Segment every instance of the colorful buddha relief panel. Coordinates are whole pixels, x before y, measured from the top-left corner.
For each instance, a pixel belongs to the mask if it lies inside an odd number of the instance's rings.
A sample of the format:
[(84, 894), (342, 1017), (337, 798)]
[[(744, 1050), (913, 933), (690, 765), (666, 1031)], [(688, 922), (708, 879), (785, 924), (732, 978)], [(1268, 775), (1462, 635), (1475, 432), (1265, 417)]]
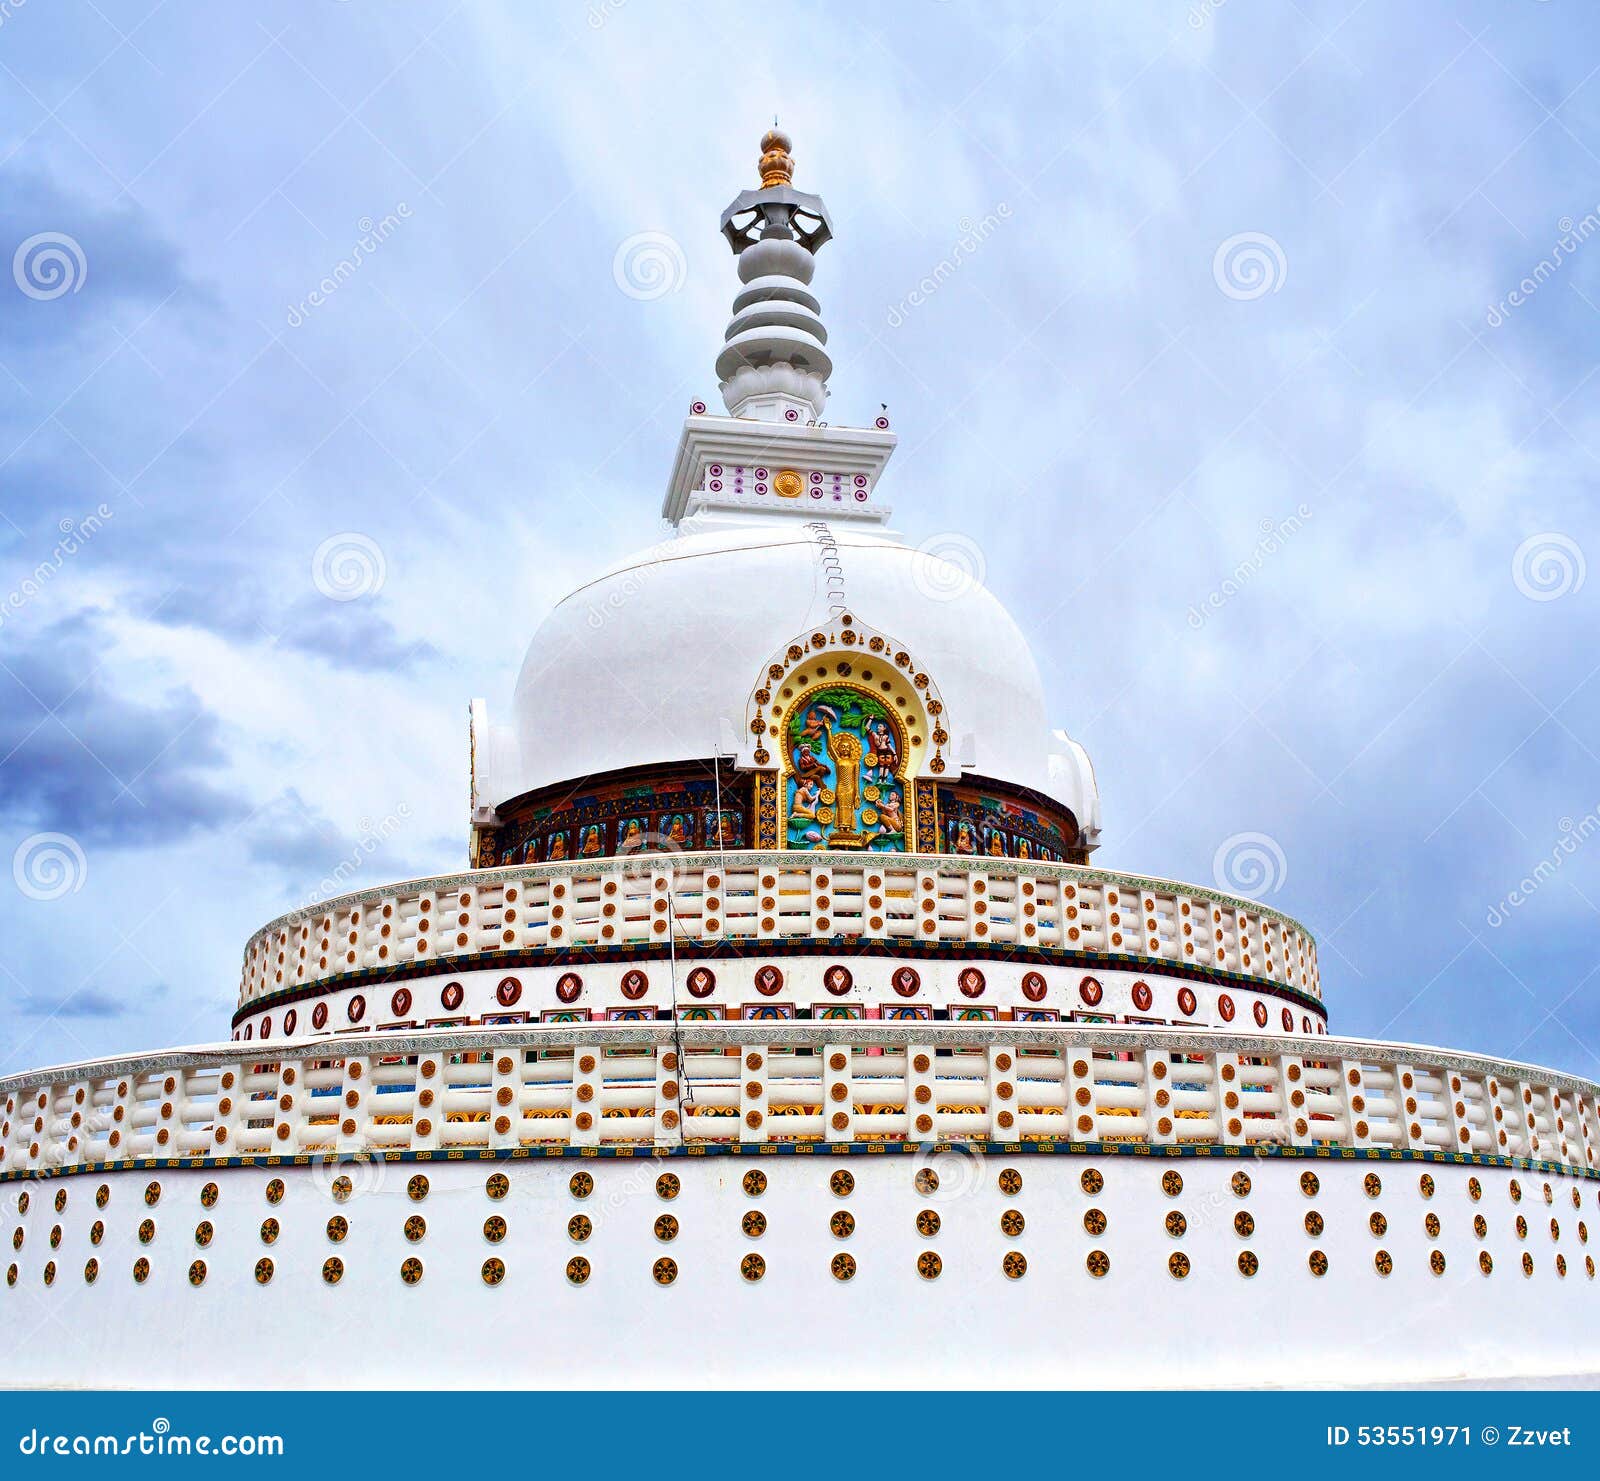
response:
[(785, 719), (786, 846), (801, 849), (859, 849), (884, 852), (905, 852), (909, 836), (905, 730), (899, 718), (876, 696), (852, 685), (836, 684), (811, 690)]

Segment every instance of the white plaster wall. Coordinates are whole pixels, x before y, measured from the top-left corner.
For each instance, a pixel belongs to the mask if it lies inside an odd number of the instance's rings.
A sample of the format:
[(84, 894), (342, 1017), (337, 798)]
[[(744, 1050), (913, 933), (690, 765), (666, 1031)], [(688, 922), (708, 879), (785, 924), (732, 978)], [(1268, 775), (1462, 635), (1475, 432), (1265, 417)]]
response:
[[(1600, 1288), (1586, 1276), (1578, 1220), (1600, 1230), (1599, 1184), (1535, 1173), (1394, 1161), (942, 1153), (929, 1157), (891, 1151), (880, 1155), (462, 1161), (352, 1168), (357, 1194), (341, 1207), (330, 1198), (331, 1168), (98, 1173), (32, 1183), (30, 1213), (16, 1216), (17, 1183), (0, 1188), (0, 1231), (26, 1230), (17, 1288), (0, 1287), (0, 1380), (10, 1384), (320, 1386), (336, 1392), (376, 1385), (1136, 1386), (1393, 1382), (1592, 1371), (1600, 1361)], [(282, 1224), (272, 1285), (255, 1285), (259, 1223), (270, 1214)], [(99, 1283), (83, 1284), (89, 1224), (106, 1221)], [(55, 1287), (41, 1284), (51, 1225), (64, 1227)], [(766, 1279), (747, 1285), (737, 1267), (749, 1249), (768, 1258)], [(491, 1252), (507, 1261), (504, 1284), (484, 1287), (478, 1267)], [(918, 1277), (915, 1256), (931, 1247), (945, 1262), (937, 1282)], [(650, 1232), (663, 1211), (681, 1220), (680, 1238), (664, 1246)], [(563, 1269), (576, 1252), (594, 1265), (587, 1285), (570, 1286)], [(858, 1276), (842, 1284), (828, 1270), (841, 1249), (857, 1256)], [(650, 1266), (663, 1254), (679, 1262), (676, 1284), (657, 1287)], [(495, 1211), (508, 1219), (508, 1239), (491, 1248), (480, 1228)], [(857, 1216), (853, 1238), (834, 1239), (828, 1217), (841, 1207)], [(576, 1246), (565, 1231), (576, 1211), (595, 1221), (594, 1237)], [(336, 1210), (350, 1219), (350, 1238), (333, 1247), (322, 1230)], [(745, 1238), (739, 1220), (752, 1207), (769, 1216), (765, 1237)], [(580, 1166), (597, 1179), (590, 1199), (573, 1199), (567, 1181)], [(336, 1251), (348, 1269), (337, 1288), (321, 1282), (321, 1262)], [(511, 1177), (511, 1196), (491, 1203), (483, 1182), (496, 1169)], [(1090, 1279), (1084, 1256), (1098, 1246), (1112, 1257), (1109, 1277)], [(406, 1288), (397, 1271), (409, 1253), (426, 1262), (422, 1283)], [(941, 1234), (924, 1240), (913, 1221), (924, 1206), (940, 1212)], [(749, 1199), (740, 1179), (753, 1166), (768, 1173), (768, 1193)], [(400, 1231), (412, 1212), (428, 1219), (427, 1239), (411, 1247)], [(1081, 1216), (1092, 1203), (1110, 1219), (1103, 1237), (1086, 1235)], [(667, 1203), (653, 1187), (663, 1170), (681, 1177), (682, 1195)], [(840, 1166), (856, 1176), (856, 1192), (841, 1200), (827, 1185)], [(1000, 1262), (1010, 1249), (1027, 1255), (1027, 1275), (1008, 1281)], [(219, 1230), (209, 1250), (194, 1249), (193, 1226), (207, 1216)], [(1022, 1173), (1021, 1193), (1006, 1198), (995, 1185), (1002, 1166)], [(430, 1197), (413, 1205), (404, 1188), (417, 1170), (430, 1177)], [(1174, 1249), (1188, 1253), (1194, 1272), (1180, 1283), (1166, 1273)], [(1006, 1239), (998, 1221), (1008, 1207), (1025, 1215), (1023, 1235)], [(940, 1172), (940, 1191), (923, 1196), (912, 1181), (924, 1165)], [(141, 1248), (133, 1232), (147, 1211), (159, 1225), (155, 1243)], [(1314, 1246), (1330, 1255), (1329, 1275), (1313, 1279), (1305, 1261)], [(1244, 1280), (1235, 1261), (1246, 1246), (1260, 1256), (1260, 1274)], [(1308, 1239), (1301, 1221), (1312, 1206), (1328, 1221), (1321, 1239)], [(1090, 1165), (1105, 1175), (1104, 1191), (1091, 1199), (1078, 1180)], [(262, 1191), (273, 1175), (289, 1185), (284, 1203), (269, 1208)], [(210, 1268), (204, 1287), (191, 1289), (185, 1272), (198, 1254)], [(1184, 1193), (1169, 1199), (1159, 1185), (1169, 1167), (1183, 1173)], [(140, 1252), (152, 1260), (151, 1280), (137, 1288), (129, 1271)], [(211, 1178), (222, 1186), (218, 1206), (203, 1211), (197, 1192)], [(1323, 1183), (1317, 1198), (1302, 1195), (1298, 1175), (1309, 1166)], [(160, 1205), (146, 1211), (141, 1194), (153, 1175), (163, 1184)], [(1171, 1208), (1189, 1220), (1179, 1241), (1163, 1232)], [(1393, 1275), (1377, 1276), (1372, 1257), (1381, 1246), (1394, 1257)], [(1232, 1228), (1241, 1207), (1258, 1222), (1248, 1241)], [(1255, 1184), (1242, 1200), (1228, 1186), (1240, 1166)], [(113, 1188), (108, 1210), (96, 1211), (92, 1191), (103, 1181)], [(1367, 1231), (1375, 1208), (1390, 1220), (1382, 1240)], [(1429, 1273), (1431, 1249), (1447, 1254), (1445, 1276)], [(1375, 1170), (1384, 1191), (1369, 1199), (1361, 1179)], [(1437, 1242), (1423, 1232), (1428, 1210), (1443, 1223)], [(1417, 1190), (1424, 1170), (1438, 1185), (1432, 1201)], [(58, 1186), (70, 1190), (64, 1216), (51, 1207)], [(1488, 1220), (1485, 1241), (1471, 1232), (1475, 1212)], [(1484, 1185), (1479, 1204), (1466, 1195), (1470, 1175)], [(1492, 1277), (1478, 1271), (1481, 1249), (1495, 1259)], [(1506, 1193), (1514, 1175), (1525, 1191), (1519, 1206)], [(1519, 1211), (1531, 1224), (1526, 1241), (1513, 1232)]]

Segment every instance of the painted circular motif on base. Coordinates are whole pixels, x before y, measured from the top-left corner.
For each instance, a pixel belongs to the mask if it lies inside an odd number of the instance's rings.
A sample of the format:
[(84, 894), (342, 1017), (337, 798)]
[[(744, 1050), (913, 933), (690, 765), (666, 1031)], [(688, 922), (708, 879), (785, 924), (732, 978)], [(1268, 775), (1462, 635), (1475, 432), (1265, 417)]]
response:
[(142, 1284), (147, 1280), (150, 1272), (150, 1261), (144, 1257), (139, 1257), (134, 1263), (132, 1272), (135, 1283)]
[(1040, 1002), (1045, 998), (1047, 991), (1047, 983), (1043, 975), (1033, 970), (1024, 974), (1021, 983), (1021, 990), (1025, 998), (1031, 1002)]
[(663, 1214), (655, 1220), (653, 1228), (654, 1235), (657, 1240), (663, 1242), (669, 1242), (677, 1238), (680, 1231), (679, 1221), (673, 1216), (669, 1214)]
[(574, 1198), (585, 1199), (592, 1194), (595, 1185), (593, 1176), (589, 1172), (580, 1170), (572, 1175), (569, 1181), (569, 1190)]
[(496, 1286), (502, 1282), (506, 1274), (505, 1262), (497, 1257), (490, 1257), (483, 1262), (481, 1268), (481, 1277), (484, 1284), (490, 1286)]
[(497, 1171), (487, 1179), (485, 1186), (486, 1193), (489, 1198), (497, 1201), (502, 1200), (507, 1196), (510, 1187), (509, 1180), (506, 1174)]
[(1007, 1167), (1002, 1169), (997, 1178), (997, 1186), (1002, 1193), (1008, 1196), (1015, 1196), (1022, 1189), (1022, 1178), (1020, 1172), (1014, 1168)]
[(497, 1244), (505, 1239), (508, 1227), (505, 1219), (498, 1215), (491, 1215), (483, 1224), (483, 1236), (488, 1242)]
[(851, 1280), (855, 1275), (857, 1270), (857, 1263), (853, 1255), (842, 1252), (833, 1257), (830, 1263), (830, 1271), (834, 1278), (841, 1281)]
[(743, 1191), (749, 1196), (757, 1197), (764, 1193), (768, 1186), (768, 1178), (765, 1172), (758, 1169), (752, 1169), (744, 1174), (742, 1182)]
[(1015, 1209), (1005, 1209), (1000, 1218), (1000, 1230), (1006, 1236), (1012, 1238), (1018, 1237), (1024, 1232), (1025, 1222), (1023, 1214)]
[(1320, 1250), (1312, 1250), (1308, 1256), (1308, 1266), (1313, 1276), (1320, 1278), (1326, 1275), (1329, 1265), (1327, 1256)]
[(271, 1282), (275, 1269), (274, 1263), (270, 1258), (262, 1257), (256, 1263), (254, 1269), (254, 1276), (257, 1283), (263, 1285)]
[(579, 1213), (568, 1220), (567, 1231), (570, 1239), (576, 1242), (583, 1242), (590, 1238), (593, 1232), (593, 1223), (589, 1217)]
[(843, 1239), (848, 1238), (854, 1233), (856, 1225), (855, 1217), (847, 1210), (838, 1210), (830, 1217), (829, 1224), (830, 1232), (837, 1238)]
[(91, 1257), (86, 1263), (84, 1269), (84, 1278), (86, 1283), (92, 1285), (98, 1277), (99, 1269), (99, 1263), (97, 1259)]
[(1169, 1256), (1168, 1263), (1169, 1274), (1175, 1279), (1181, 1280), (1187, 1278), (1191, 1270), (1191, 1263), (1188, 1256), (1180, 1251)]
[(929, 1196), (937, 1191), (940, 1185), (939, 1177), (933, 1169), (925, 1167), (917, 1170), (913, 1179), (913, 1184), (916, 1191), (924, 1196)]
[(403, 1235), (408, 1242), (414, 1243), (419, 1242), (425, 1237), (427, 1230), (426, 1220), (419, 1215), (412, 1215), (406, 1219), (403, 1228)]
[(938, 1213), (932, 1209), (923, 1209), (916, 1214), (915, 1225), (918, 1233), (924, 1237), (933, 1237), (940, 1232), (942, 1222)]
[(1026, 1257), (1018, 1251), (1010, 1251), (1002, 1258), (1002, 1271), (1006, 1278), (1012, 1280), (1021, 1279), (1026, 1273), (1028, 1267)]
[(207, 1275), (207, 1266), (203, 1260), (195, 1260), (188, 1269), (188, 1281), (191, 1286), (198, 1286), (204, 1283)]
[(1176, 1197), (1182, 1193), (1184, 1185), (1182, 1175), (1175, 1170), (1170, 1169), (1162, 1173), (1161, 1186), (1163, 1193), (1170, 1197)]
[(677, 1175), (670, 1173), (664, 1173), (656, 1180), (655, 1189), (658, 1196), (666, 1200), (676, 1199), (681, 1190), (681, 1182)]
[(1165, 1229), (1169, 1236), (1176, 1238), (1182, 1237), (1187, 1229), (1187, 1221), (1181, 1211), (1173, 1210), (1166, 1215), (1164, 1223)]
[(565, 1268), (566, 1279), (574, 1285), (580, 1285), (586, 1282), (590, 1277), (592, 1267), (586, 1258), (578, 1256), (569, 1260)]
[(582, 991), (582, 979), (577, 973), (568, 971), (561, 974), (556, 983), (556, 995), (562, 1004), (571, 1005), (577, 1001)]
[(421, 1280), (423, 1273), (423, 1264), (421, 1260), (415, 1257), (408, 1257), (402, 1263), (400, 1269), (400, 1276), (403, 1283), (409, 1286), (414, 1285)]
[(716, 980), (714, 972), (709, 967), (697, 966), (689, 972), (686, 985), (690, 994), (697, 998), (703, 998), (711, 995), (715, 988)]
[(655, 1261), (652, 1267), (652, 1279), (659, 1285), (665, 1286), (671, 1284), (678, 1278), (678, 1265), (672, 1258), (664, 1257)]
[(337, 1257), (330, 1257), (324, 1261), (321, 1272), (324, 1282), (331, 1285), (336, 1284), (343, 1278), (344, 1270), (344, 1262)]
[(1110, 1265), (1109, 1256), (1103, 1251), (1097, 1249), (1089, 1252), (1086, 1258), (1086, 1267), (1091, 1277), (1098, 1279), (1102, 1278), (1109, 1273)]
[(414, 1202), (420, 1202), (427, 1198), (430, 1188), (429, 1178), (423, 1174), (415, 1174), (407, 1182), (406, 1189), (408, 1197)]
[(740, 1263), (740, 1274), (745, 1281), (753, 1283), (762, 1279), (766, 1270), (766, 1262), (763, 1256), (758, 1253), (753, 1252), (745, 1254)]
[(1247, 1278), (1253, 1277), (1259, 1271), (1259, 1259), (1251, 1250), (1240, 1251), (1237, 1261), (1238, 1268), (1241, 1275)]
[(741, 1229), (747, 1238), (759, 1238), (764, 1235), (768, 1227), (766, 1215), (758, 1210), (748, 1210), (741, 1219)]
[(280, 1233), (280, 1224), (275, 1218), (268, 1218), (261, 1224), (259, 1234), (262, 1242), (269, 1245), (275, 1243)]
[(1080, 1185), (1083, 1191), (1092, 1196), (1099, 1194), (1104, 1186), (1104, 1178), (1099, 1170), (1091, 1167), (1084, 1170), (1080, 1176)]
[(830, 1176), (829, 1185), (832, 1192), (836, 1195), (842, 1197), (849, 1195), (854, 1190), (855, 1182), (853, 1174), (846, 1169), (837, 1169)]
[(326, 1225), (326, 1236), (332, 1242), (342, 1242), (347, 1237), (349, 1230), (348, 1220), (343, 1215), (334, 1215), (329, 1218)]

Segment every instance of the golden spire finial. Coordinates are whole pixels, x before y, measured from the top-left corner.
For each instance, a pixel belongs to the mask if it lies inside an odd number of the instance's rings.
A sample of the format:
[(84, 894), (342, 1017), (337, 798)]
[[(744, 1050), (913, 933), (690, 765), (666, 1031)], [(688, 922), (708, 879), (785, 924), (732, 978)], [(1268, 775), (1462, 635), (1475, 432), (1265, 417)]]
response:
[(787, 135), (778, 129), (776, 117), (773, 128), (764, 134), (760, 144), (761, 156), (759, 163), (761, 189), (790, 185), (793, 173), (793, 161), (790, 155), (791, 141)]

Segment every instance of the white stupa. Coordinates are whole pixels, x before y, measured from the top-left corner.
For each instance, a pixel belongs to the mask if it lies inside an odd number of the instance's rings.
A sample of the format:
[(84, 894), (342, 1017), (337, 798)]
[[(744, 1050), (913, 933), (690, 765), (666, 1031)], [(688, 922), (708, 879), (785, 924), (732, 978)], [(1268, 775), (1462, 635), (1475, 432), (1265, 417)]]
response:
[(911, 547), (889, 524), (891, 428), (824, 419), (832, 360), (812, 276), (833, 227), (820, 199), (793, 190), (790, 141), (774, 129), (762, 142), (760, 181), (722, 215), (741, 281), (716, 368), (726, 414), (690, 408), (662, 503), (673, 537), (605, 570), (562, 600), (533, 637), (506, 717), (472, 703), (471, 868), (350, 893), (269, 922), (246, 944), (231, 1039), (35, 1071), (0, 1082), (0, 1208), (12, 1250), (0, 1299), (0, 1380), (34, 1384), (931, 1386), (1271, 1384), (1489, 1379), (1593, 1371), (1597, 1296), (1588, 1222), (1600, 1219), (1600, 1091), (1575, 1076), (1466, 1053), (1329, 1036), (1312, 937), (1288, 916), (1205, 887), (1094, 867), (1101, 806), (1088, 756), (1057, 724), (1018, 626), (964, 567)]

